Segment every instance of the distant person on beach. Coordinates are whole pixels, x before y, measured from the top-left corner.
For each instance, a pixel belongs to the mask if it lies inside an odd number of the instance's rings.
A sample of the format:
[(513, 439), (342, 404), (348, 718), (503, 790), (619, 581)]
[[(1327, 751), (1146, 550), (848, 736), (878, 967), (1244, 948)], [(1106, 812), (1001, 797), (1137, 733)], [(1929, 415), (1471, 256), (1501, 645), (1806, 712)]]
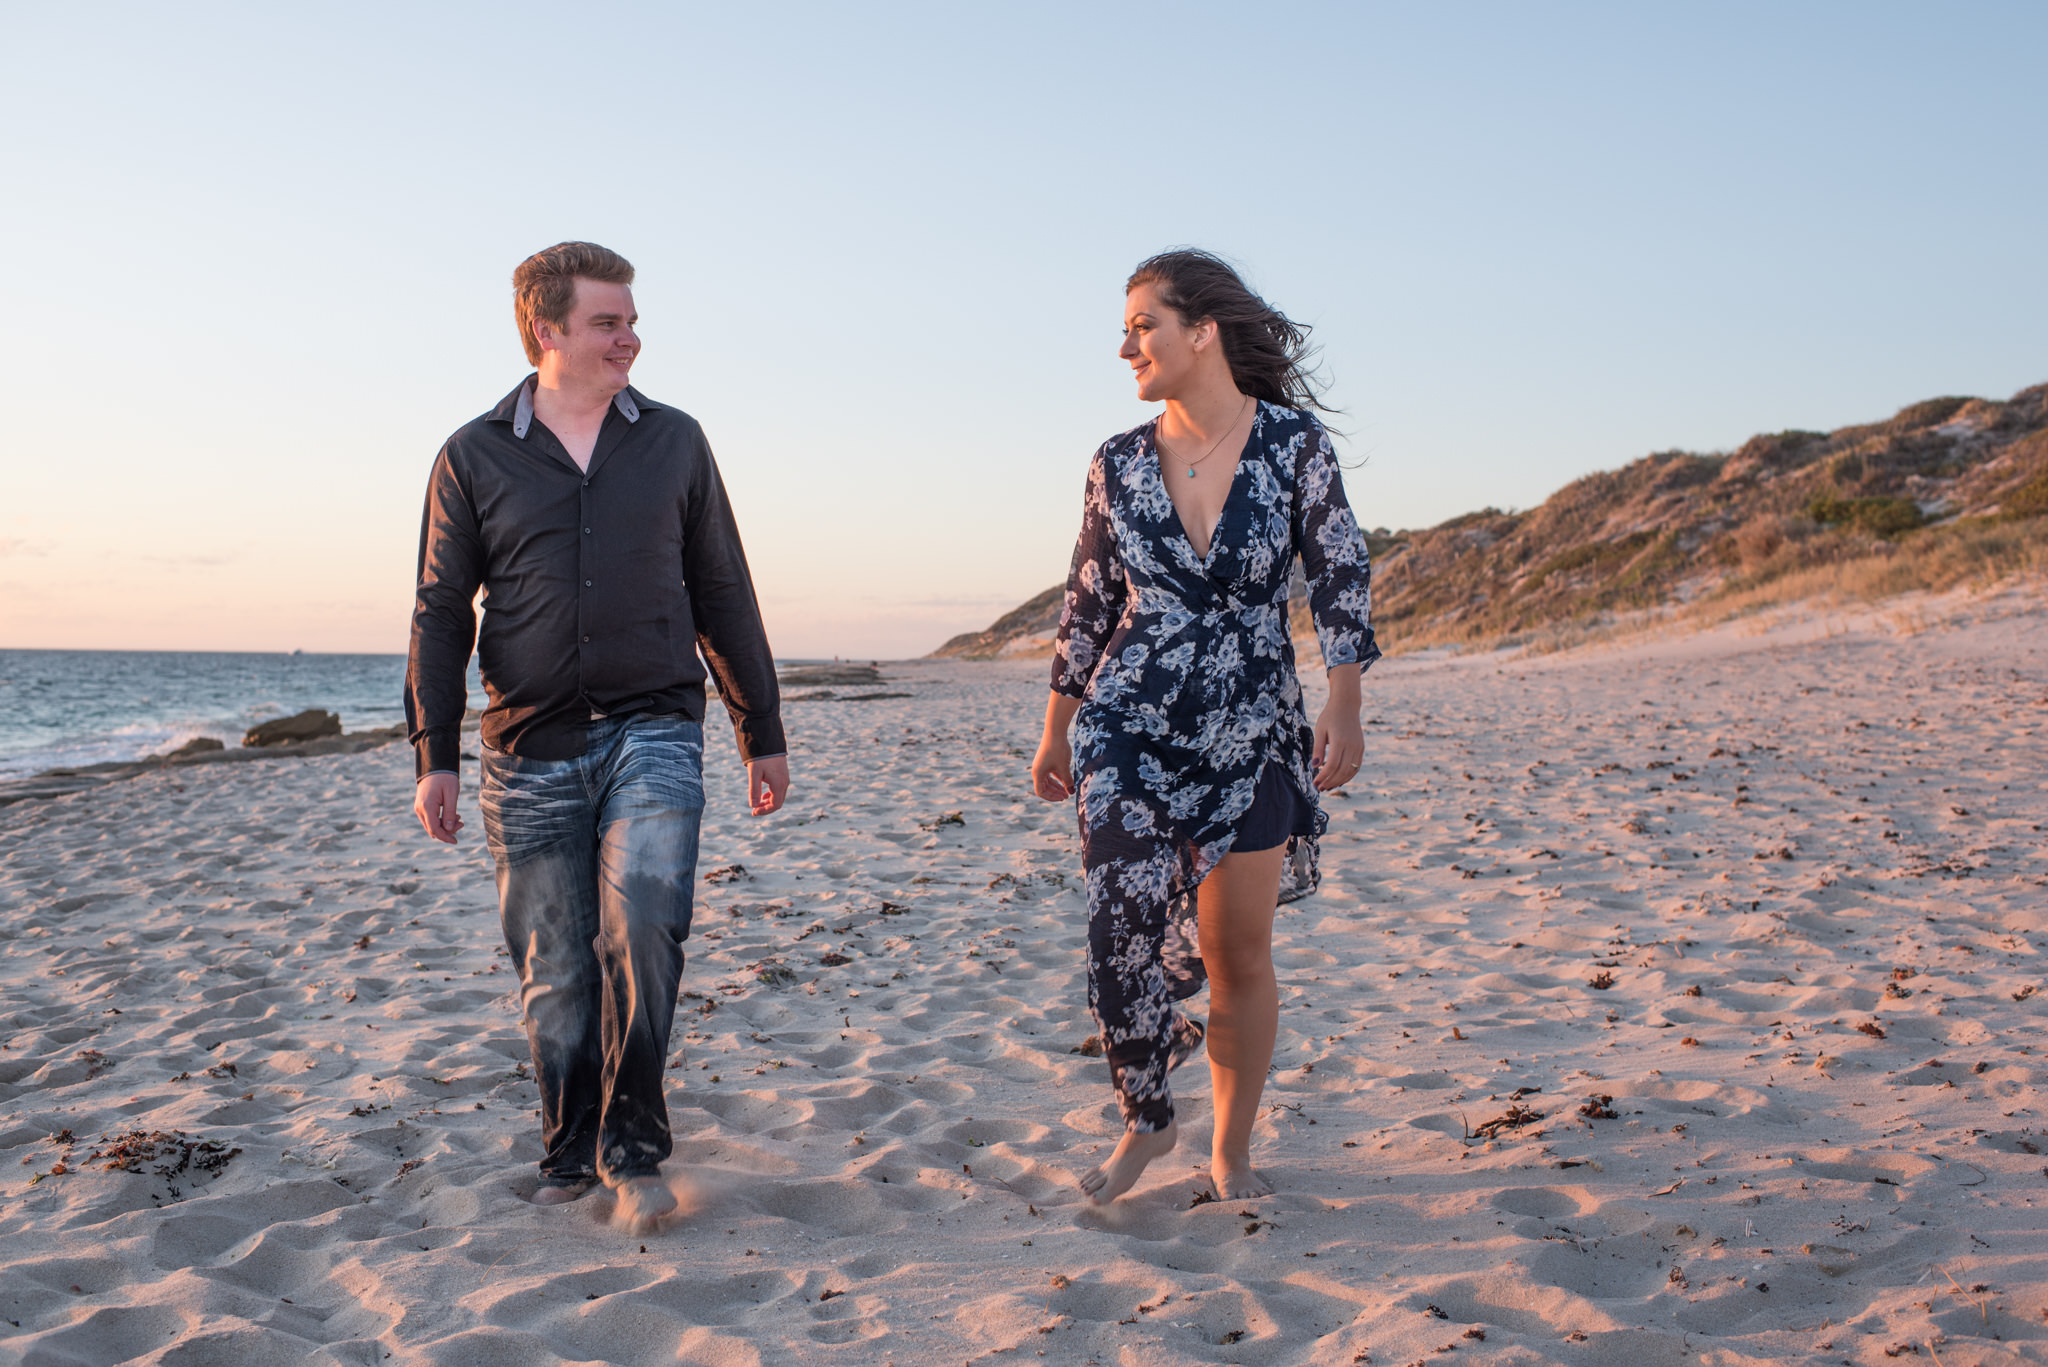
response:
[[(467, 665), (475, 645), (489, 702), (481, 721), (481, 807), (540, 1092), (543, 1152), (535, 1204), (569, 1202), (602, 1179), (628, 1223), (648, 1225), (676, 1207), (657, 1169), (672, 1151), (663, 1073), (691, 912), (703, 798), (701, 771), (707, 661), (736, 729), (754, 815), (781, 808), (789, 781), (776, 675), (735, 520), (702, 428), (682, 410), (654, 402), (627, 384), (640, 347), (629, 262), (599, 245), (567, 241), (532, 256), (514, 271), (516, 319), (532, 373), (487, 414), (456, 431), (434, 460), (426, 496), (405, 703), (418, 765), (414, 811), (432, 839), (455, 843)], [(486, 611), (479, 640), (473, 602), (481, 587)]]
[[(1306, 332), (1252, 292), (1229, 265), (1209, 253), (1178, 249), (1145, 260), (1127, 281), (1123, 348), (1142, 400), (1166, 405), (1159, 418), (1106, 441), (1093, 458), (1059, 629), (1043, 738), (1031, 767), (1035, 792), (1046, 801), (1077, 798), (1089, 913), (1089, 992), (1126, 1130), (1112, 1156), (1080, 1183), (1096, 1203), (1113, 1201), (1178, 1140), (1168, 1072), (1204, 1044), (1204, 1029), (1176, 1007), (1208, 980), (1212, 1007), (1206, 1038), (1215, 1095), (1211, 1174), (1219, 1199), (1259, 1196), (1273, 1189), (1252, 1167), (1249, 1143), (1277, 1033), (1278, 997), (1270, 940), (1284, 869), (1297, 896), (1316, 886), (1315, 843), (1327, 825), (1314, 796), (1351, 780), (1363, 759), (1359, 678), (1379, 654), (1371, 630), (1368, 549), (1349, 506), (1306, 363)], [(1302, 558), (1330, 699), (1312, 729), (1307, 722), (1289, 634), (1289, 580), (1296, 555)]]

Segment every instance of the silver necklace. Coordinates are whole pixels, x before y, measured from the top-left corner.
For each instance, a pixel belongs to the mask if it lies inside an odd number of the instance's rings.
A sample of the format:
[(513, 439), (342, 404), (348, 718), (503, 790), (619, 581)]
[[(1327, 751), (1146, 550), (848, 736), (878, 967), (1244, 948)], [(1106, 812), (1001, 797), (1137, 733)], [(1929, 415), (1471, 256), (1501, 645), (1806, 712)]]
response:
[(1234, 429), (1236, 424), (1251, 401), (1251, 397), (1247, 394), (1232, 422), (1204, 456), (1194, 462), (1187, 462), (1175, 455), (1162, 436), (1155, 430), (1155, 437), (1161, 449), (1165, 451), (1179, 463), (1186, 465), (1186, 477), (1195, 478), (1197, 466), (1213, 456)]

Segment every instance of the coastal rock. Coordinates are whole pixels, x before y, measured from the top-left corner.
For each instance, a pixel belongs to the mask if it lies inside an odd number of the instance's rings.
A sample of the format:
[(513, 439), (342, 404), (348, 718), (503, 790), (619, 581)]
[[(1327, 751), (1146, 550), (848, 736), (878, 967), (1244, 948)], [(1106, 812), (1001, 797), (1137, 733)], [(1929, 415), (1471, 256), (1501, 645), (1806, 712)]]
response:
[(779, 670), (779, 681), (783, 689), (782, 701), (863, 701), (912, 696), (902, 691), (841, 692), (840, 688), (875, 689), (886, 682), (877, 664), (834, 663), (827, 665), (788, 666)]
[(879, 686), (884, 680), (877, 665), (862, 665), (850, 663), (837, 663), (828, 665), (805, 665), (784, 667), (777, 672), (780, 685), (791, 688), (848, 686), (857, 687)]
[(309, 758), (358, 753), (404, 739), (407, 730), (402, 724), (339, 735), (329, 734), (310, 740), (229, 749), (218, 741), (202, 737), (174, 751), (132, 762), (113, 761), (47, 770), (23, 778), (0, 780), (0, 809), (25, 800), (59, 797), (123, 780), (161, 772), (163, 765), (186, 766)]
[(243, 746), (256, 748), (295, 743), (340, 736), (343, 732), (339, 714), (318, 709), (310, 709), (293, 716), (267, 721), (249, 729), (243, 739)]
[(224, 742), (210, 737), (196, 737), (182, 745), (160, 755), (149, 757), (155, 761), (166, 762), (188, 759), (194, 756), (210, 752), (221, 751), (226, 748)]

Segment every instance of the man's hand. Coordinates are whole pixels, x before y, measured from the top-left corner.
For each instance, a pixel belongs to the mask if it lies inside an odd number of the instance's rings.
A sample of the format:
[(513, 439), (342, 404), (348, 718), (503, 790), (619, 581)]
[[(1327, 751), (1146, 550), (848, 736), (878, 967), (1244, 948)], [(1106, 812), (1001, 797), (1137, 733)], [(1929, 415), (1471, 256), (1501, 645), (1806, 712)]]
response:
[(790, 781), (787, 755), (767, 757), (747, 762), (750, 812), (756, 816), (767, 815), (780, 809), (784, 804)]
[(460, 783), (457, 773), (435, 772), (420, 778), (416, 785), (414, 811), (428, 835), (435, 840), (454, 845), (463, 823), (457, 812)]

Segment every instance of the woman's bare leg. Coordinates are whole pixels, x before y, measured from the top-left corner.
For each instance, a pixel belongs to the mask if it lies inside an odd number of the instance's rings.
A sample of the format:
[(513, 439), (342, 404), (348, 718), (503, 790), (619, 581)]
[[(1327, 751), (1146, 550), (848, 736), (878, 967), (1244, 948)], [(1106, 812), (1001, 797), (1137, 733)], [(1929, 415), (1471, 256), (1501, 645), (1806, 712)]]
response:
[(1212, 1074), (1215, 1114), (1212, 1147), (1212, 1178), (1219, 1198), (1236, 1199), (1266, 1195), (1273, 1190), (1253, 1169), (1248, 1149), (1277, 1035), (1278, 995), (1271, 950), (1271, 936), (1285, 847), (1225, 856), (1203, 881), (1198, 894), (1200, 949), (1209, 980), (1211, 1010), (1205, 1043)]

